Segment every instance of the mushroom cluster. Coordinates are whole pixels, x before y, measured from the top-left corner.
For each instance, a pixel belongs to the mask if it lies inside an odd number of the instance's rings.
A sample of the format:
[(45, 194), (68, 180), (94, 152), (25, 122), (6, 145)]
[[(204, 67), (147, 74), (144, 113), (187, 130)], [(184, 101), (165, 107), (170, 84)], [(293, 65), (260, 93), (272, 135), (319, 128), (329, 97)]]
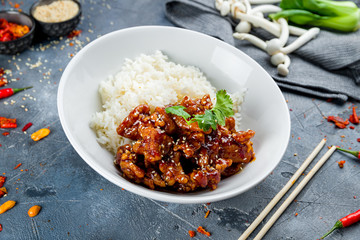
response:
[[(264, 14), (275, 13), (281, 11), (282, 9), (272, 3), (280, 2), (280, 0), (215, 0), (215, 6), (222, 16), (230, 15), (235, 19), (240, 21), (235, 28), (234, 37), (241, 40), (246, 40), (269, 54), (271, 63), (277, 67), (278, 75), (287, 76), (289, 72), (289, 66), (291, 61), (288, 55), (305, 44), (309, 41), (317, 36), (321, 29), (315, 27), (308, 30), (301, 28), (288, 25), (287, 19), (281, 18), (275, 21), (271, 21), (264, 17)], [(258, 28), (259, 27), (267, 31), (276, 37), (275, 38), (265, 41), (256, 36), (249, 33), (252, 27)], [(287, 45), (290, 34), (299, 37), (291, 43)], [(258, 4), (254, 7), (250, 4)]]

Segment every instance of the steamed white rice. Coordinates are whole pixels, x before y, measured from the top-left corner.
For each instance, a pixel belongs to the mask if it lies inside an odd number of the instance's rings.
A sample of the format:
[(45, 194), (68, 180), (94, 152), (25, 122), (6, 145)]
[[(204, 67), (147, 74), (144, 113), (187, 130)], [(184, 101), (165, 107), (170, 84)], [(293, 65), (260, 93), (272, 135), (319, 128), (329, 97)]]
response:
[[(206, 94), (210, 94), (214, 104), (216, 94), (216, 90), (210, 83), (199, 69), (193, 66), (183, 66), (170, 61), (162, 52), (158, 51), (151, 55), (141, 55), (134, 60), (126, 59), (121, 71), (114, 76), (109, 76), (107, 80), (100, 82), (99, 91), (103, 106), (103, 111), (95, 113), (90, 124), (91, 128), (95, 130), (97, 135), (97, 141), (107, 149), (115, 154), (119, 146), (132, 141), (117, 134), (116, 129), (125, 117), (137, 106), (141, 104), (147, 104), (153, 109), (157, 106), (163, 106), (180, 101), (185, 96), (189, 96), (193, 98), (201, 97)], [(243, 101), (244, 91), (231, 94), (234, 105), (235, 117), (238, 125), (240, 122), (240, 106)]]

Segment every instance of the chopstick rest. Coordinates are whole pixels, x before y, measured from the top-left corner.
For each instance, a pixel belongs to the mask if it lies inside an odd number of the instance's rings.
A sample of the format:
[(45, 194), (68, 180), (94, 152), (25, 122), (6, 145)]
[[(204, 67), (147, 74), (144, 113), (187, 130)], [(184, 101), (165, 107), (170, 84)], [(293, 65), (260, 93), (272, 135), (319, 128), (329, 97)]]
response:
[(254, 221), (248, 228), (240, 237), (239, 240), (245, 240), (256, 228), (278, 202), (286, 193), (301, 175), (303, 172), (313, 160), (317, 155), (326, 143), (326, 139), (321, 139), (323, 140), (319, 143), (308, 157), (287, 183), (279, 192), (269, 203)]

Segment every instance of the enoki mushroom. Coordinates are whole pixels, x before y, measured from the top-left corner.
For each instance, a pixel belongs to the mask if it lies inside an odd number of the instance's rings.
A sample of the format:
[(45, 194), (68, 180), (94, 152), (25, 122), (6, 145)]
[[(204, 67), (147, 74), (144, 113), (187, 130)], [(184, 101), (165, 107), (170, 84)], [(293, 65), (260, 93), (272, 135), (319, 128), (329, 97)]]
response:
[[(269, 54), (271, 63), (277, 67), (278, 75), (287, 76), (289, 72), (290, 58), (288, 55), (299, 48), (304, 45), (319, 34), (320, 30), (319, 28), (312, 28), (308, 30), (293, 26), (288, 25), (288, 22), (283, 18), (281, 18), (276, 21), (271, 21), (265, 18), (264, 19), (264, 14), (272, 13), (281, 11), (281, 8), (271, 4), (274, 3), (281, 2), (278, 0), (215, 0), (215, 6), (222, 16), (227, 16), (229, 13), (234, 19), (239, 20), (239, 22), (235, 29), (234, 37), (241, 40), (245, 40), (251, 43), (255, 46)], [(260, 27), (276, 37), (268, 41), (265, 41), (249, 33), (252, 27)], [(299, 37), (287, 46), (288, 39), (290, 35), (298, 36)], [(250, 4), (260, 4), (253, 7)]]

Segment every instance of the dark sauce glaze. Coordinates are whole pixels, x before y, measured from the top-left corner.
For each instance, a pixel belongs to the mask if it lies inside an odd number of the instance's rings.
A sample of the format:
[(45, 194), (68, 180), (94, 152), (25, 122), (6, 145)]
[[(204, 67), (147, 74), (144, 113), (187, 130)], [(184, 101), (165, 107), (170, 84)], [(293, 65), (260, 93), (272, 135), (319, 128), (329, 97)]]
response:
[[(189, 125), (182, 117), (165, 113), (165, 108), (157, 107), (153, 113), (150, 112), (150, 107), (146, 105), (139, 105), (122, 122), (117, 129), (117, 133), (124, 137), (131, 139), (135, 141), (132, 145), (128, 144), (119, 147), (114, 162), (125, 178), (133, 182), (144, 185), (151, 189), (184, 192), (198, 191), (204, 189), (215, 189), (222, 178), (228, 177), (240, 172), (245, 165), (256, 158), (250, 140), (254, 136), (255, 132), (251, 130), (235, 131), (235, 119), (231, 117), (227, 118), (224, 126), (218, 125), (216, 130), (210, 129), (206, 132), (198, 127), (197, 121)], [(209, 94), (203, 97), (195, 100), (185, 96), (180, 105), (185, 106), (187, 112), (191, 115), (202, 114), (207, 110), (213, 108)]]

